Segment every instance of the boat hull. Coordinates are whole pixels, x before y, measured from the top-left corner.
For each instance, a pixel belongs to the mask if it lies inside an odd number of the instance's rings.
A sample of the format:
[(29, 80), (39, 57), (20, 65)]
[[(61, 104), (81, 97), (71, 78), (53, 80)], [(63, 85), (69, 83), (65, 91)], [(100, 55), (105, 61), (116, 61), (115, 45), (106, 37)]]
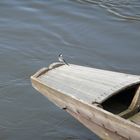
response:
[(99, 136), (100, 138), (110, 140), (139, 140), (140, 138), (140, 127), (131, 122), (113, 114), (100, 108), (95, 105), (87, 104), (75, 98), (73, 98), (58, 91), (52, 88), (41, 82), (37, 79), (38, 75), (44, 71), (45, 70), (42, 70), (38, 73), (31, 77), (33, 87), (43, 94), (46, 97), (55, 104), (62, 109), (63, 109), (69, 113), (83, 124), (93, 132)]

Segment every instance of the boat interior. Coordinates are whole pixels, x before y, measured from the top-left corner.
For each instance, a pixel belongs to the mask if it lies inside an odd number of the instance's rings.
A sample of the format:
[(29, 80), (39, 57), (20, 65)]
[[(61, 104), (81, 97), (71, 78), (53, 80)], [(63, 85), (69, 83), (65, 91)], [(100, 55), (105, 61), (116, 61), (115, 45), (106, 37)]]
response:
[(136, 85), (131, 86), (124, 89), (119, 92), (105, 101), (101, 104), (103, 109), (104, 109), (114, 114), (116, 114), (126, 119), (128, 119), (140, 125), (140, 84), (136, 84)]

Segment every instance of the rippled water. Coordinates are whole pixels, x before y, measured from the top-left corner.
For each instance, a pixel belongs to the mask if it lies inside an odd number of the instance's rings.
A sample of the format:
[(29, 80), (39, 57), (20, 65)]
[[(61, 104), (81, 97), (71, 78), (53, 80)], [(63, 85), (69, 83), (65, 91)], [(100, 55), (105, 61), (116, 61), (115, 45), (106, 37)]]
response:
[(88, 130), (66, 113), (56, 107), (32, 88), (30, 82), (30, 75), (34, 74), (39, 69), (57, 60), (58, 53), (62, 52), (68, 62), (98, 68), (135, 74), (140, 74), (140, 0), (73, 0), (36, 0), (32, 1), (8, 0), (0, 1), (0, 139), (3, 140), (32, 140), (100, 140), (93, 133)]

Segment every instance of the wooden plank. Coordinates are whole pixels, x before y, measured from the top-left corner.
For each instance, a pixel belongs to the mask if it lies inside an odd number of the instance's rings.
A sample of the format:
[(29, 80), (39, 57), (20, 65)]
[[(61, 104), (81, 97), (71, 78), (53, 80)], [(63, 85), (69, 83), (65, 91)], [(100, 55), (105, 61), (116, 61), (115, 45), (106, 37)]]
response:
[(139, 125), (140, 125), (140, 112), (136, 114), (132, 117), (130, 118), (128, 119), (135, 123)]
[(132, 110), (134, 110), (140, 107), (140, 86), (139, 86), (134, 97), (132, 101), (132, 103), (131, 103), (129, 108)]

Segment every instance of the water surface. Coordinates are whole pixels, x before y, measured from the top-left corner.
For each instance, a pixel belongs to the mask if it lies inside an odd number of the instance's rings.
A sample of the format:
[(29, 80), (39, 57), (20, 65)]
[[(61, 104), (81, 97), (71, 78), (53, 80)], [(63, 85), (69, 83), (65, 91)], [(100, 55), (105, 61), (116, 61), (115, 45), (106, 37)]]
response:
[(0, 140), (32, 140), (98, 140), (100, 139), (69, 115), (58, 108), (41, 95), (31, 87), (30, 79), (30, 75), (34, 74), (37, 70), (57, 60), (58, 53), (62, 52), (66, 60), (70, 63), (92, 67), (116, 71), (134, 74), (140, 74), (140, 0), (73, 0), (36, 0), (32, 1), (10, 0), (5, 0), (0, 2)]

